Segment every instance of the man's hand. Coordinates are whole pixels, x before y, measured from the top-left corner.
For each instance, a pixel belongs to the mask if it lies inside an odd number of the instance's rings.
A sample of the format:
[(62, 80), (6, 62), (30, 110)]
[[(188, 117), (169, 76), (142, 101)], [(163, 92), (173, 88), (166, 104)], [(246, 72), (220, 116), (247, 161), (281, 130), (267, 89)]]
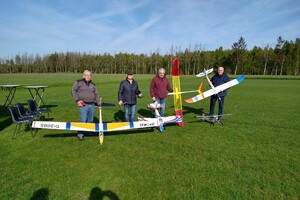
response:
[(154, 97), (151, 98), (153, 99), (151, 100), (156, 101), (156, 98)]
[(118, 103), (119, 107), (123, 106), (123, 101), (121, 99)]
[(101, 110), (103, 108), (100, 106), (98, 106), (98, 110)]
[(77, 106), (81, 107), (86, 105), (85, 104), (85, 103), (81, 100), (77, 102)]
[(139, 93), (138, 96), (140, 98), (142, 98), (142, 93)]

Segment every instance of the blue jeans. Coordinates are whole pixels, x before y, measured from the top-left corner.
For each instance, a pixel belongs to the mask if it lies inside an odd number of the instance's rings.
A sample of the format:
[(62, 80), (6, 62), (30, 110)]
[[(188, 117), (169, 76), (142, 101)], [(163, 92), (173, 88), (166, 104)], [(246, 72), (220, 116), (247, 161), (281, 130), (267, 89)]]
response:
[[(89, 123), (92, 123), (94, 119), (94, 111), (95, 109), (94, 104), (86, 104), (85, 106), (79, 107), (80, 118), (80, 122), (87, 123), (85, 122)], [(84, 135), (83, 131), (78, 131), (78, 135), (79, 137)]]
[[(218, 96), (217, 98), (214, 94), (212, 97), (211, 95), (210, 104), (210, 111), (209, 115), (214, 115), (214, 111), (216, 102), (218, 99)], [(218, 101), (219, 103), (218, 111), (218, 115), (222, 115), (223, 114), (223, 110), (224, 104), (225, 96), (221, 96), (220, 99), (221, 97), (221, 101)], [(219, 118), (221, 118), (220, 116)]]
[[(162, 118), (164, 115), (165, 110), (166, 98), (156, 98), (156, 102), (160, 103), (158, 104), (163, 104), (164, 106), (163, 107), (159, 109), (159, 113)], [(154, 115), (154, 117), (156, 117), (158, 116), (155, 116), (155, 112)]]
[(131, 121), (132, 123), (135, 119), (136, 105), (137, 104), (124, 104), (125, 117), (125, 121), (127, 122)]

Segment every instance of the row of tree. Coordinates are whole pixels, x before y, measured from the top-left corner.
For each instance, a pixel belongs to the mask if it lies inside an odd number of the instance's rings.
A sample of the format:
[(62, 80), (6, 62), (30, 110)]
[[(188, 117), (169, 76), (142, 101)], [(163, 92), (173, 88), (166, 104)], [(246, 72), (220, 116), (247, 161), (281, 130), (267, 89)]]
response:
[(252, 50), (247, 50), (247, 45), (244, 38), (240, 37), (237, 42), (233, 43), (232, 49), (225, 50), (221, 47), (213, 51), (206, 50), (199, 45), (190, 46), (184, 50), (179, 47), (171, 46), (169, 53), (161, 56), (159, 48), (156, 52), (148, 54), (139, 54), (119, 53), (112, 55), (107, 53), (103, 54), (82, 53), (78, 52), (54, 53), (42, 56), (37, 54), (35, 55), (25, 53), (21, 55), (17, 55), (13, 58), (0, 59), (0, 73), (75, 73), (82, 72), (86, 69), (90, 69), (94, 73), (108, 74), (121, 73), (125, 73), (129, 68), (138, 74), (151, 74), (156, 73), (159, 68), (164, 67), (170, 74), (172, 60), (177, 56), (180, 62), (181, 74), (192, 75), (197, 74), (205, 68), (215, 68), (219, 66), (225, 66), (227, 74), (241, 74), (241, 73), (253, 75), (299, 75), (300, 55), (300, 39), (298, 38), (294, 41), (285, 41), (282, 37), (278, 37), (275, 47), (268, 45), (261, 47), (254, 46)]

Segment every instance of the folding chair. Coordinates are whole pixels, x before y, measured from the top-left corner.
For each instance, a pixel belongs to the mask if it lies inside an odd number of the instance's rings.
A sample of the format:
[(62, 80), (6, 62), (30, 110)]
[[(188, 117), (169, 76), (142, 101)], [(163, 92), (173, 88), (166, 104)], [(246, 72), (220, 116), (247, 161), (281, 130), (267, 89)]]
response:
[(48, 119), (49, 117), (49, 111), (51, 110), (45, 110), (47, 109), (41, 110), (43, 109), (38, 109), (35, 101), (33, 100), (29, 100), (27, 101), (28, 103), (28, 107), (30, 112), (32, 113), (41, 115), (43, 113), (48, 113)]
[[(19, 133), (20, 128), (22, 123), (26, 123), (26, 124), (31, 122), (35, 119), (34, 118), (33, 116), (21, 117), (18, 116), (18, 113), (15, 107), (11, 106), (8, 106), (9, 111), (10, 111), (13, 123), (16, 123), (16, 127), (12, 138), (14, 138), (14, 136), (15, 136), (18, 131)], [(30, 125), (30, 130), (32, 131), (31, 127)]]
[(24, 108), (23, 104), (19, 103), (17, 103), (16, 106), (19, 112), (20, 117), (26, 117), (31, 116), (40, 118), (39, 117), (41, 116), (40, 113), (34, 113), (29, 111)]

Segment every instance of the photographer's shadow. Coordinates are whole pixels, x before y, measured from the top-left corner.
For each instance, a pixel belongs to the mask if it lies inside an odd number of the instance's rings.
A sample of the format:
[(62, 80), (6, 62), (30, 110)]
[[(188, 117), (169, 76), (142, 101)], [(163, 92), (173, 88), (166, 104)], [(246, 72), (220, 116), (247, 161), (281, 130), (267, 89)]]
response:
[(92, 200), (103, 200), (105, 196), (106, 197), (108, 197), (104, 199), (110, 198), (108, 199), (112, 200), (119, 200), (119, 197), (115, 193), (110, 190), (108, 190), (102, 191), (99, 187), (95, 187), (91, 190), (89, 198), (87, 199)]

